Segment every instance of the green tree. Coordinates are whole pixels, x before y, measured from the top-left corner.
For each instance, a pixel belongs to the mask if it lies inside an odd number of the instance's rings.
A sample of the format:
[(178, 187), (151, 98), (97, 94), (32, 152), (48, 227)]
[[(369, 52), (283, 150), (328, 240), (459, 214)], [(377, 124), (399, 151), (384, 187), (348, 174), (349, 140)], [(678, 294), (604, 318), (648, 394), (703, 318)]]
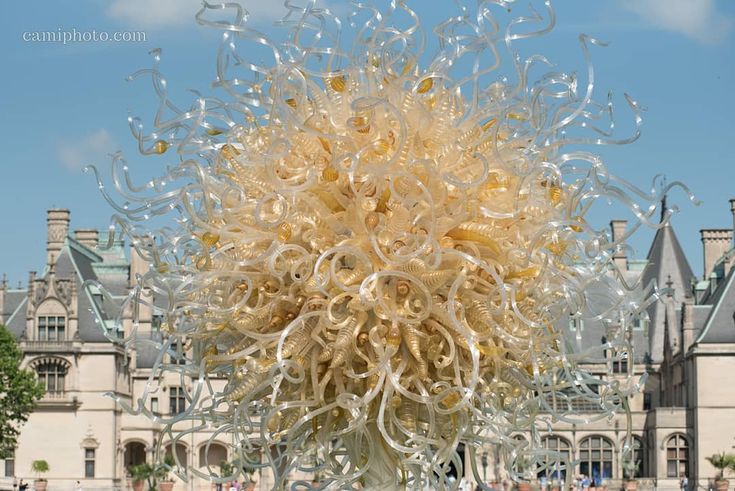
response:
[(0, 325), (0, 459), (11, 455), (16, 447), (21, 425), (26, 422), (38, 399), (42, 397), (44, 390), (32, 371), (20, 369), (20, 364), (22, 356), (14, 337), (4, 326)]

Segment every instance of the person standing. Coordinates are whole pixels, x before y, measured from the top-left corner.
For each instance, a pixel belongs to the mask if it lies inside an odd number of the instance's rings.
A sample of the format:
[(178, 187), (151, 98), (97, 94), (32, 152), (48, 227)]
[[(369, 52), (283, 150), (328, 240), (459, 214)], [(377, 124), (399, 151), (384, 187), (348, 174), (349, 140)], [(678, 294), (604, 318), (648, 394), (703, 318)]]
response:
[(683, 491), (687, 491), (688, 489), (688, 479), (686, 475), (684, 475), (681, 479), (680, 485), (680, 489)]
[(82, 491), (82, 487), (80, 481), (77, 480), (75, 486), (75, 491)]

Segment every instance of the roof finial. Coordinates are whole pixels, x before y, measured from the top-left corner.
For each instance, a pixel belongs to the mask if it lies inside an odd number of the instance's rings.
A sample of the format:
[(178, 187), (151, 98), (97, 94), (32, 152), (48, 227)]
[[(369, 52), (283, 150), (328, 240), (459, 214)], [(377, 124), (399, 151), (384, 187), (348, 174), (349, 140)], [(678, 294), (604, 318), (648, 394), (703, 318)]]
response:
[(666, 218), (667, 208), (667, 203), (666, 205), (667, 200), (667, 196), (665, 193), (662, 197), (661, 202), (661, 212), (660, 223), (663, 223)]
[(669, 274), (667, 279), (666, 284), (668, 290), (667, 295), (672, 298), (674, 292), (673, 285), (673, 281), (671, 275)]
[(661, 187), (662, 196), (661, 201), (661, 210), (660, 223), (663, 223), (666, 218), (667, 206), (667, 180), (665, 175), (662, 176)]

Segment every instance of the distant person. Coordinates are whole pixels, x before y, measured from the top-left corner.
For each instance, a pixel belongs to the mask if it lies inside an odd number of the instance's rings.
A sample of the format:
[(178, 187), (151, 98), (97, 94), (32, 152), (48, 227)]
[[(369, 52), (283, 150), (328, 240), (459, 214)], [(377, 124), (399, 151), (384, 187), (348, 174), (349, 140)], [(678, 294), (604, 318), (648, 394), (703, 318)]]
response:
[(680, 487), (682, 491), (684, 491), (688, 490), (688, 479), (686, 475), (681, 478)]
[(582, 487), (583, 491), (588, 491), (590, 487), (591, 482), (590, 478), (586, 475), (582, 475)]
[(17, 479), (14, 475), (12, 484), (13, 488), (13, 491), (17, 491), (18, 483)]
[(19, 491), (27, 491), (28, 486), (29, 485), (22, 480), (24, 479), (21, 479), (19, 485)]
[(75, 486), (75, 491), (82, 491), (82, 487), (80, 481), (77, 480)]
[(236, 488), (237, 481), (231, 481), (230, 486), (228, 491), (238, 491), (237, 486)]

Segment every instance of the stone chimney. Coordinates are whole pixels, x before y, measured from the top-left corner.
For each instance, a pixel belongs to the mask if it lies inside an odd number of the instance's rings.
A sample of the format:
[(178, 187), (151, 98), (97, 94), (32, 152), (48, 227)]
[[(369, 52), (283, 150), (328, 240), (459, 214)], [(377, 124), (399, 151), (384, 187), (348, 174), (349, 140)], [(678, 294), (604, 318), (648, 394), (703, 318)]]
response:
[[(625, 234), (627, 226), (627, 220), (612, 220), (610, 223), (612, 234), (613, 243), (621, 240)], [(622, 247), (618, 246), (613, 253), (613, 260), (616, 266), (622, 271), (627, 271), (627, 257), (625, 251)]]
[(703, 279), (708, 279), (713, 270), (715, 264), (731, 247), (733, 237), (733, 233), (732, 229), (702, 229), (700, 232), (703, 245), (703, 254), (704, 266)]
[(99, 234), (98, 230), (94, 229), (80, 229), (75, 231), (75, 237), (76, 241), (87, 247), (92, 248), (97, 248), (99, 241)]
[(47, 264), (54, 264), (62, 248), (69, 231), (70, 215), (69, 210), (63, 209), (52, 209), (47, 211)]
[(694, 321), (694, 307), (695, 305), (694, 298), (690, 296), (686, 296), (682, 304), (681, 314), (682, 318), (682, 343), (681, 347), (682, 353), (686, 354), (694, 342), (696, 335)]
[(733, 216), (733, 230), (735, 230), (735, 198), (731, 198), (729, 201), (731, 208), (731, 212)]

